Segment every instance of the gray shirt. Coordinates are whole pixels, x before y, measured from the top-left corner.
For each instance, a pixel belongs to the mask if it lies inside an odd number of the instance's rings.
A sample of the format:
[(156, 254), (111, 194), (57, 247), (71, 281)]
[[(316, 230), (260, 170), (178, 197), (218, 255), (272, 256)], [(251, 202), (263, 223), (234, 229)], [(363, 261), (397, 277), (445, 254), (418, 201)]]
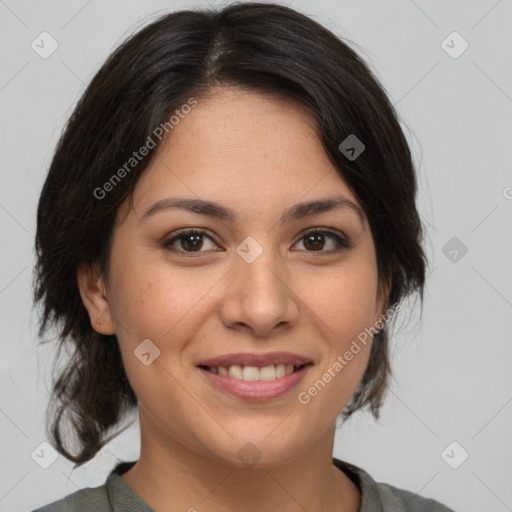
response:
[[(109, 475), (104, 485), (92, 488), (86, 488), (75, 492), (62, 499), (31, 512), (155, 512), (124, 481), (120, 475), (129, 470), (136, 462), (122, 462), (115, 467)], [(434, 500), (421, 497), (411, 492), (383, 483), (378, 483), (366, 472), (360, 468), (346, 462), (333, 458), (333, 464), (345, 473), (358, 487), (361, 493), (361, 505), (358, 512), (454, 512), (453, 510)]]

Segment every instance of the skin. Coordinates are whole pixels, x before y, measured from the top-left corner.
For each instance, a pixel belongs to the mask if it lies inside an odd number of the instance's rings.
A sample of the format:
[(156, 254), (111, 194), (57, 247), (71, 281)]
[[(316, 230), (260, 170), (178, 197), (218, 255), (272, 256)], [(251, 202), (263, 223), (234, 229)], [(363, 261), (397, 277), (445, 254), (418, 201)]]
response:
[[(378, 281), (375, 248), (365, 213), (341, 207), (280, 225), (282, 211), (302, 202), (338, 195), (361, 207), (321, 147), (312, 118), (300, 107), (289, 101), (231, 87), (219, 89), (204, 99), (175, 127), (134, 189), (133, 198), (120, 206), (115, 223), (108, 279), (95, 267), (79, 269), (78, 286), (95, 331), (117, 335), (127, 375), (138, 399), (141, 434), (141, 455), (134, 467), (121, 478), (156, 511), (201, 510), (218, 511), (275, 509), (284, 512), (312, 510), (356, 512), (360, 505), (360, 491), (343, 472), (331, 465), (336, 419), (354, 393), (368, 363), (370, 342), (305, 406), (298, 401), (298, 392), (306, 390), (349, 349), (359, 333), (376, 324), (385, 310), (388, 289)], [(297, 387), (279, 398), (253, 403), (230, 395), (212, 386), (196, 366), (200, 360), (235, 352), (263, 352), (286, 351), (308, 356), (314, 364)], [(238, 214), (234, 221), (222, 220), (183, 209), (164, 209), (144, 219), (144, 212), (158, 201), (170, 197), (200, 198), (218, 203)], [(166, 248), (162, 244), (187, 227), (207, 231), (192, 258), (186, 236)], [(337, 250), (336, 239), (327, 234), (314, 246), (303, 233), (315, 227), (328, 229), (348, 239), (352, 247)], [(248, 237), (254, 238), (264, 250), (253, 263), (247, 263), (235, 250)], [(151, 339), (161, 354), (147, 367), (133, 353), (144, 339)], [(243, 464), (236, 453), (250, 441), (262, 457), (252, 468)]]

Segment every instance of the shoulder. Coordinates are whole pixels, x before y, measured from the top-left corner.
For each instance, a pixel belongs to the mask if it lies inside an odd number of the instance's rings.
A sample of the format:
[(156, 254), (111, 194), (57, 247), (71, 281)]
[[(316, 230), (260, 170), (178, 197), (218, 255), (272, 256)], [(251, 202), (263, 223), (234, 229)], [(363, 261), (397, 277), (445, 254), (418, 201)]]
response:
[(367, 472), (360, 468), (344, 461), (333, 459), (333, 464), (347, 474), (358, 486), (361, 492), (361, 503), (360, 512), (376, 512), (396, 510), (403, 512), (455, 512), (441, 503), (432, 499), (420, 496), (418, 494), (402, 489), (396, 487), (386, 483), (376, 482)]
[(109, 502), (106, 485), (102, 485), (94, 488), (85, 488), (77, 491), (59, 500), (32, 511), (33, 512), (111, 512), (112, 508)]
[(377, 490), (382, 503), (385, 509), (395, 510), (401, 510), (404, 512), (455, 512), (441, 503), (432, 499), (419, 496), (418, 494), (383, 483), (376, 483)]
[(121, 462), (111, 471), (103, 485), (95, 487), (88, 487), (77, 491), (59, 500), (32, 511), (33, 512), (114, 512), (114, 510), (122, 510), (125, 512), (154, 512), (148, 505), (144, 503), (126, 483), (122, 480), (121, 475), (135, 464), (135, 460), (128, 462)]

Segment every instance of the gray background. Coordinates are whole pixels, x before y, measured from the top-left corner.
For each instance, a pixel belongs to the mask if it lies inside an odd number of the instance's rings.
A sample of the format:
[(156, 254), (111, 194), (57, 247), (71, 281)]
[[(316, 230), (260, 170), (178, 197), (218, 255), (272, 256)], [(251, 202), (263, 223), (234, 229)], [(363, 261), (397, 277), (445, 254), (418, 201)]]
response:
[[(512, 4), (511, 0), (459, 1), (325, 1), (295, 0), (290, 4), (363, 48), (362, 54), (382, 82), (396, 106), (419, 167), (421, 213), (428, 229), (427, 251), (431, 262), (423, 318), (416, 312), (411, 323), (403, 325), (392, 344), (394, 379), (379, 423), (366, 414), (359, 414), (336, 433), (335, 456), (365, 468), (374, 478), (439, 500), (461, 512), (503, 512), (512, 510), (512, 345), (511, 341), (512, 321), (512, 179), (510, 150), (512, 143)], [(0, 1), (2, 63), (0, 70), (1, 139), (2, 143), (0, 203), (0, 313), (2, 342), (0, 346), (0, 511), (28, 511), (84, 487), (101, 485), (117, 460), (134, 460), (138, 453), (138, 431), (136, 425), (84, 467), (71, 472), (72, 464), (60, 456), (45, 470), (30, 455), (39, 452), (42, 465), (51, 462), (51, 450), (44, 448), (44, 414), (48, 398), (53, 347), (37, 348), (36, 318), (31, 305), (31, 282), (36, 202), (57, 138), (80, 93), (112, 49), (131, 32), (163, 12), (205, 3), (174, 1)], [(43, 30), (49, 32), (60, 46), (48, 59), (42, 59), (30, 46)], [(455, 30), (470, 44), (462, 55), (452, 59), (441, 44)], [(462, 48), (460, 39), (448, 38), (452, 54)], [(449, 466), (460, 464), (464, 449), (470, 456), (456, 470)], [(443, 247), (456, 236), (455, 246)], [(454, 440), (459, 444), (444, 451)], [(468, 248), (462, 257), (461, 244)]]

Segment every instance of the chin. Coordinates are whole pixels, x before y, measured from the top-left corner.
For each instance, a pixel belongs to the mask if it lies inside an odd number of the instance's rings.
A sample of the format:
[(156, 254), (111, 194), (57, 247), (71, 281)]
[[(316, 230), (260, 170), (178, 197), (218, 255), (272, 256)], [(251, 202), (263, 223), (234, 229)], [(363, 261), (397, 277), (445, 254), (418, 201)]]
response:
[(245, 436), (240, 439), (230, 439), (227, 446), (219, 447), (215, 451), (210, 448), (209, 452), (227, 464), (239, 468), (245, 468), (264, 469), (282, 466), (295, 460), (304, 449), (304, 445), (299, 438), (297, 442), (292, 444), (289, 437), (285, 440), (278, 437), (271, 440), (264, 434), (258, 438), (250, 440)]

